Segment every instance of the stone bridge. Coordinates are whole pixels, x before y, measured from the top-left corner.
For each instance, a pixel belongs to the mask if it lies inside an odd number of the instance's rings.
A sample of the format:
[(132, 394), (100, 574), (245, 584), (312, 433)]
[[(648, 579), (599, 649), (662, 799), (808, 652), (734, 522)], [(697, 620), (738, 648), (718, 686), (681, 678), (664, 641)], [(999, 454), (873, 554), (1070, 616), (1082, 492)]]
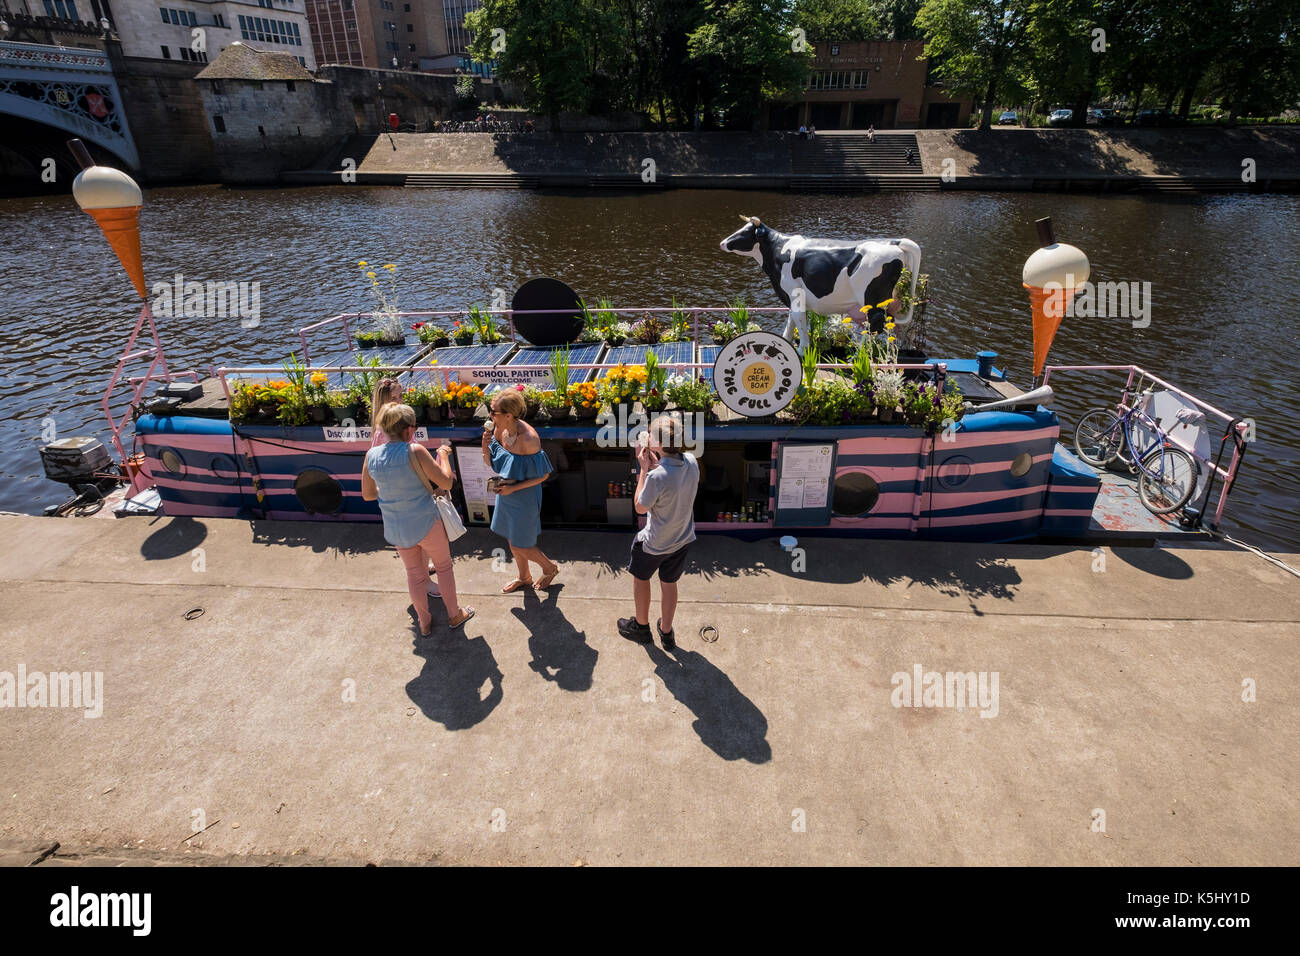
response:
[(0, 41), (0, 112), (55, 128), (94, 144), (112, 153), (131, 169), (140, 169), (140, 159), (123, 110), (121, 97), (107, 54), (99, 50)]

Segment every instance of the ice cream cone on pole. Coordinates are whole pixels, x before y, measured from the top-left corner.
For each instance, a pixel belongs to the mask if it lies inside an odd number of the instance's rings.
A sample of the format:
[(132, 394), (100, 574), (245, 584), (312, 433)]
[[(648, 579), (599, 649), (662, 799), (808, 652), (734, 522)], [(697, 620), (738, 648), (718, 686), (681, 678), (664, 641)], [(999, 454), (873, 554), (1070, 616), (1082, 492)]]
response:
[(96, 165), (81, 141), (74, 139), (67, 143), (82, 167), (73, 184), (73, 194), (79, 206), (95, 219), (126, 271), (140, 297), (146, 298), (138, 222), (138, 217), (142, 202), (142, 192), (132, 178), (120, 170)]
[(1050, 216), (1036, 221), (1041, 247), (1026, 260), (1021, 281), (1030, 294), (1033, 328), (1033, 387), (1040, 385), (1047, 355), (1065, 312), (1066, 304), (1072, 300), (1075, 290), (1089, 279), (1090, 266), (1086, 255), (1076, 247), (1055, 241)]

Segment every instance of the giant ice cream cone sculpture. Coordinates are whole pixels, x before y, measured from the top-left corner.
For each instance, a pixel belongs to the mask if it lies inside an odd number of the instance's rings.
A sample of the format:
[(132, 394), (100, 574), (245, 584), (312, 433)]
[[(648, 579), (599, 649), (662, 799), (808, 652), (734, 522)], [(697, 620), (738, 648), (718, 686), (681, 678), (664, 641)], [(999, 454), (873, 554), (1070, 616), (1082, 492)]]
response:
[(1022, 276), (1023, 284), (1030, 294), (1033, 324), (1033, 364), (1034, 386), (1040, 384), (1047, 355), (1065, 312), (1066, 303), (1072, 300), (1075, 290), (1089, 279), (1090, 267), (1086, 255), (1075, 246), (1055, 242), (1050, 217), (1036, 221), (1041, 245), (1026, 261)]
[(138, 224), (138, 216), (142, 203), (142, 192), (132, 178), (120, 170), (96, 165), (80, 140), (71, 140), (68, 145), (83, 167), (73, 182), (73, 195), (79, 206), (95, 219), (127, 272), (137, 292), (143, 300), (146, 296)]

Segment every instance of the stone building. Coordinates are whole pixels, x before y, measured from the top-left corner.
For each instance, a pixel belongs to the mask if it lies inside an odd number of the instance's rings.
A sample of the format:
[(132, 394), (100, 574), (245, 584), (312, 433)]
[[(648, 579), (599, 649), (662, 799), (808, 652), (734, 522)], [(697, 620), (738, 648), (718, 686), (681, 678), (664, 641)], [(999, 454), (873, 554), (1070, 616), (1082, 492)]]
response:
[(886, 42), (821, 42), (814, 44), (815, 60), (805, 91), (799, 102), (770, 105), (766, 124), (769, 129), (795, 129), (802, 125), (815, 125), (818, 130), (861, 129), (897, 129), (963, 127), (969, 125), (971, 101), (952, 99), (930, 75), (922, 41), (890, 41)]
[(207, 63), (233, 42), (238, 41), (251, 48), (287, 54), (307, 69), (316, 69), (316, 60), (303, 0), (96, 0), (105, 10), (126, 56)]
[(195, 77), (213, 141), (222, 183), (275, 184), (282, 172), (309, 168), (318, 161), (337, 169), (339, 157), (327, 158), (353, 136), (376, 136), (388, 129), (387, 116), (396, 114), (405, 129), (428, 130), (434, 120), (448, 119), (455, 100), (455, 77), (396, 71), (383, 71), (347, 66), (324, 66), (313, 76), (288, 54), (260, 52), (237, 42), (230, 45)]

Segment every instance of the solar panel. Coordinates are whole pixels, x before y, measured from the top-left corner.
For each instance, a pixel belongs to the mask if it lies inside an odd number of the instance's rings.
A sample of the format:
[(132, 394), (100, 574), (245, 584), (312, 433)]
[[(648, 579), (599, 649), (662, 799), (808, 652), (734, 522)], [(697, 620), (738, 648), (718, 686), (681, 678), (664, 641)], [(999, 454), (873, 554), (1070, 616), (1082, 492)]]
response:
[[(432, 356), (439, 366), (473, 366), (483, 368), (489, 368), (502, 364), (516, 347), (514, 343), (500, 343), (492, 345), (453, 346), (437, 349)], [(458, 373), (450, 373), (450, 377), (458, 380)]]
[(699, 348), (699, 363), (705, 363), (707, 367), (700, 370), (702, 376), (707, 382), (712, 382), (713, 376), (713, 365), (722, 347), (710, 345), (708, 346), (701, 345)]
[[(335, 350), (320, 356), (312, 355), (312, 366), (347, 366), (368, 363), (377, 358), (382, 366), (410, 366), (415, 364), (429, 348), (427, 344), (419, 342), (418, 337), (413, 337), (398, 345), (383, 345), (373, 348), (346, 350)], [(330, 373), (330, 379), (326, 387), (344, 387), (351, 382), (351, 373)]]
[(605, 361), (611, 364), (619, 364), (640, 365), (644, 364), (646, 352), (652, 350), (658, 358), (660, 365), (668, 365), (676, 363), (690, 363), (694, 361), (694, 342), (672, 342), (670, 343), (660, 343), (650, 346), (642, 344), (626, 345), (611, 349)]
[[(552, 354), (563, 346), (551, 347), (524, 346), (506, 364), (515, 365), (549, 365)], [(596, 363), (602, 361), (600, 357), (604, 344), (598, 343), (578, 343), (569, 346), (569, 361), (571, 365)], [(568, 381), (570, 385), (585, 381), (594, 374), (595, 370), (570, 368)]]

